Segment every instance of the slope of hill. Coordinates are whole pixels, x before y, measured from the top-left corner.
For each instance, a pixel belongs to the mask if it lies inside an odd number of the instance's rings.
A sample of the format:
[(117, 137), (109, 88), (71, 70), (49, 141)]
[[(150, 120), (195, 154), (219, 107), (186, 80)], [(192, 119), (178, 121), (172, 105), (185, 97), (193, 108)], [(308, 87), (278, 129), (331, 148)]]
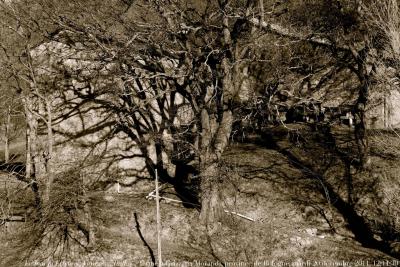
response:
[[(376, 250), (365, 248), (354, 239), (354, 234), (346, 228), (346, 222), (336, 210), (324, 198), (310, 190), (309, 185), (316, 182), (310, 180), (283, 155), (274, 149), (249, 143), (232, 145), (225, 154), (221, 167), (221, 179), (220, 187), (226, 213), (222, 221), (207, 229), (199, 223), (199, 212), (195, 209), (186, 209), (179, 203), (168, 200), (162, 200), (161, 205), (162, 229), (162, 253), (164, 266), (356, 266), (377, 266), (378, 261), (386, 260), (394, 264), (396, 260)], [(88, 254), (70, 254), (66, 259), (60, 259), (59, 264), (71, 264), (71, 266), (153, 266), (157, 255), (155, 201), (146, 197), (153, 189), (153, 183), (149, 181), (141, 181), (136, 185), (135, 190), (118, 193), (114, 191), (100, 192), (91, 194), (90, 201), (96, 222), (96, 247)], [(15, 256), (8, 245), (12, 240), (8, 239), (16, 228), (21, 227), (21, 223), (9, 224), (9, 228), (2, 227), (1, 239), (6, 240), (1, 247), (3, 259)], [(164, 187), (162, 197), (176, 199), (171, 188)], [(26, 261), (24, 266), (38, 266), (40, 262)]]

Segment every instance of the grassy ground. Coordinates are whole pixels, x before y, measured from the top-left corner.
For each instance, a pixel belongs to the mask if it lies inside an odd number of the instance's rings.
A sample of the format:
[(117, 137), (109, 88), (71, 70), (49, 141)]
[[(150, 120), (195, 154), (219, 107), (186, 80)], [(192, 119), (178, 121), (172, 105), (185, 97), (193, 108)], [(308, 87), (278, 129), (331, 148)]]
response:
[[(199, 222), (199, 212), (194, 209), (186, 209), (180, 204), (165, 201), (161, 202), (162, 230), (162, 256), (166, 266), (222, 266), (222, 262), (229, 266), (357, 266), (377, 266), (378, 261), (386, 259), (395, 264), (392, 258), (378, 251), (362, 247), (354, 238), (352, 232), (347, 229), (344, 220), (322, 196), (312, 190), (317, 181), (304, 176), (285, 156), (273, 149), (264, 146), (249, 144), (233, 144), (225, 154), (221, 168), (221, 182), (220, 187), (224, 201), (224, 209), (244, 215), (254, 220), (253, 221), (228, 213), (214, 229), (208, 231)], [(86, 255), (73, 255), (69, 260), (77, 266), (151, 266), (157, 253), (155, 211), (155, 201), (146, 199), (147, 194), (153, 189), (153, 183), (144, 181), (136, 185), (135, 189), (118, 193), (111, 191), (93, 193), (90, 200), (97, 227), (96, 231), (97, 243), (96, 250)], [(12, 240), (8, 239), (19, 226), (9, 224), (8, 230), (1, 226), (0, 249), (2, 259), (13, 253), (8, 246)], [(34, 261), (24, 263), (25, 266), (36, 266)], [(292, 150), (301, 149), (295, 145)], [(171, 198), (171, 193), (163, 195)], [(331, 225), (336, 229), (333, 233)]]
[[(25, 139), (23, 135), (15, 140), (12, 141), (9, 148), (10, 157), (13, 158), (14, 161), (22, 161), (24, 160), (25, 150)], [(0, 161), (4, 161), (4, 143), (2, 142), (0, 142)]]

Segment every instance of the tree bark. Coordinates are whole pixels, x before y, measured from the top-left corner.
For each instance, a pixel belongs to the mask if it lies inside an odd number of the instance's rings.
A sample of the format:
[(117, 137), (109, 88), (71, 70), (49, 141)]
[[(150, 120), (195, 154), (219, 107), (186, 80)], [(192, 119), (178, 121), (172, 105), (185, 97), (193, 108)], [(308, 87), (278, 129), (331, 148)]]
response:
[(32, 113), (32, 109), (34, 105), (33, 101), (30, 97), (26, 97), (23, 99), (25, 111), (26, 124), (26, 180), (30, 182), (32, 190), (35, 196), (35, 202), (39, 211), (42, 206), (42, 201), (39, 189), (39, 186), (37, 178), (35, 174), (35, 163), (34, 156), (37, 152), (37, 121)]
[(212, 163), (207, 166), (201, 171), (201, 207), (200, 220), (207, 225), (212, 225), (220, 221), (222, 217), (223, 213), (222, 200), (219, 185), (220, 183), (219, 178), (218, 167), (216, 163)]
[(356, 73), (360, 82), (360, 87), (358, 93), (358, 97), (354, 107), (353, 116), (354, 114), (354, 134), (357, 147), (358, 151), (359, 163), (361, 170), (366, 165), (368, 161), (369, 151), (369, 145), (366, 126), (366, 113), (369, 97), (369, 88), (372, 74), (368, 70), (368, 56), (369, 48), (365, 47), (359, 52), (352, 48), (352, 53), (357, 65)]
[[(222, 219), (224, 213), (222, 204), (223, 202), (220, 190), (221, 181), (219, 176), (218, 163), (224, 151), (228, 145), (233, 123), (233, 116), (230, 104), (236, 96), (238, 84), (235, 82), (240, 71), (234, 61), (238, 46), (232, 45), (233, 41), (229, 27), (229, 18), (224, 15), (223, 22), (223, 42), (227, 50), (215, 72), (222, 75), (215, 78), (220, 82), (222, 89), (217, 86), (213, 87), (218, 98), (212, 103), (216, 106), (215, 114), (210, 114), (207, 110), (213, 110), (212, 107), (202, 109), (201, 118), (202, 133), (201, 140), (200, 170), (201, 182), (200, 188), (201, 190), (201, 209), (200, 218), (202, 222), (209, 226), (213, 226)], [(220, 8), (225, 9), (224, 4)], [(206, 96), (207, 100), (211, 96)]]
[[(357, 146), (360, 163), (360, 165), (363, 169), (368, 160), (369, 151), (369, 147), (366, 126), (366, 108), (368, 100), (368, 85), (363, 85), (363, 88), (360, 90), (359, 97), (355, 106), (354, 115), (355, 120), (354, 123), (354, 133)], [(363, 82), (367, 84), (367, 81)]]
[(53, 117), (51, 103), (51, 99), (47, 98), (45, 102), (46, 107), (47, 119), (46, 123), (47, 125), (47, 150), (44, 155), (45, 165), (46, 170), (45, 170), (47, 178), (46, 181), (44, 197), (43, 196), (44, 203), (48, 203), (50, 199), (50, 193), (54, 178), (53, 169), (53, 147), (54, 139), (53, 141), (52, 117)]
[(10, 136), (9, 138), (10, 133), (11, 119), (11, 106), (8, 106), (7, 111), (6, 117), (5, 134), (4, 151), (5, 164), (9, 162), (9, 142)]
[[(33, 93), (24, 98), (25, 106), (25, 113), (27, 122), (26, 145), (26, 178), (36, 184), (39, 194), (40, 202), (40, 206), (44, 207), (48, 205), (50, 198), (50, 192), (54, 177), (53, 168), (53, 156), (54, 136), (52, 127), (53, 121), (52, 106), (51, 97), (45, 98), (42, 96), (37, 96)], [(39, 117), (43, 120), (47, 129), (46, 135), (44, 136), (39, 134)], [(39, 113), (44, 110), (45, 116)]]
[(95, 234), (95, 226), (89, 201), (86, 190), (83, 193), (84, 202), (83, 205), (83, 210), (85, 218), (87, 230), (87, 246), (89, 250), (91, 250), (95, 249), (97, 242)]

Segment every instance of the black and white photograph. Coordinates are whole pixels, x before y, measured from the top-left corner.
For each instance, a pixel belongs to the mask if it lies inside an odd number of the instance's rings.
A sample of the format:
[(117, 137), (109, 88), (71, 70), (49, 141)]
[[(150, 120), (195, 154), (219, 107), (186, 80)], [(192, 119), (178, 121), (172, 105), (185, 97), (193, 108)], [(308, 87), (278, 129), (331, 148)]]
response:
[(0, 267), (343, 267), (400, 267), (400, 0), (0, 0)]

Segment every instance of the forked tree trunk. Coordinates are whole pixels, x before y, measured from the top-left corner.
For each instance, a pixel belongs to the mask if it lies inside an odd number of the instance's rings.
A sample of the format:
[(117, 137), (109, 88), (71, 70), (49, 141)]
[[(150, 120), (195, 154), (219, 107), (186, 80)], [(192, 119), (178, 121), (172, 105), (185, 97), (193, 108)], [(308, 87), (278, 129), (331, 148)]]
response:
[[(218, 163), (229, 142), (229, 138), (232, 130), (233, 118), (230, 102), (235, 98), (238, 86), (237, 80), (239, 73), (237, 66), (235, 66), (233, 58), (236, 53), (227, 53), (221, 61), (220, 68), (216, 71), (223, 75), (220, 81), (222, 84), (222, 92), (219, 100), (214, 100), (213, 104), (217, 106), (217, 114), (209, 114), (209, 110), (213, 110), (213, 108), (205, 108), (202, 110), (201, 117), (202, 134), (200, 140), (200, 153), (201, 199), (201, 212), (200, 217), (201, 221), (207, 225), (213, 224), (221, 220), (224, 213), (222, 204), (223, 204), (220, 188), (221, 184), (219, 174)], [(225, 46), (228, 47), (232, 44), (231, 34), (229, 30), (228, 17), (223, 17), (224, 33), (223, 37)], [(213, 96), (206, 95), (206, 99), (209, 99)], [(206, 94), (214, 93), (210, 91)], [(218, 88), (213, 89), (218, 91)]]
[[(203, 143), (204, 147), (201, 151), (200, 160), (200, 172), (201, 182), (200, 186), (201, 192), (201, 209), (200, 218), (202, 222), (208, 225), (215, 223), (221, 220), (224, 214), (223, 207), (223, 201), (221, 193), (221, 179), (218, 167), (218, 163), (224, 151), (228, 145), (229, 139), (231, 133), (233, 120), (231, 111), (227, 110), (223, 113), (223, 116), (218, 125), (216, 121), (208, 119), (209, 117), (203, 113), (202, 120), (207, 120), (213, 123), (203, 123), (203, 127), (207, 126), (211, 128), (203, 128)], [(213, 133), (212, 138), (208, 138), (207, 134), (211, 135)]]

